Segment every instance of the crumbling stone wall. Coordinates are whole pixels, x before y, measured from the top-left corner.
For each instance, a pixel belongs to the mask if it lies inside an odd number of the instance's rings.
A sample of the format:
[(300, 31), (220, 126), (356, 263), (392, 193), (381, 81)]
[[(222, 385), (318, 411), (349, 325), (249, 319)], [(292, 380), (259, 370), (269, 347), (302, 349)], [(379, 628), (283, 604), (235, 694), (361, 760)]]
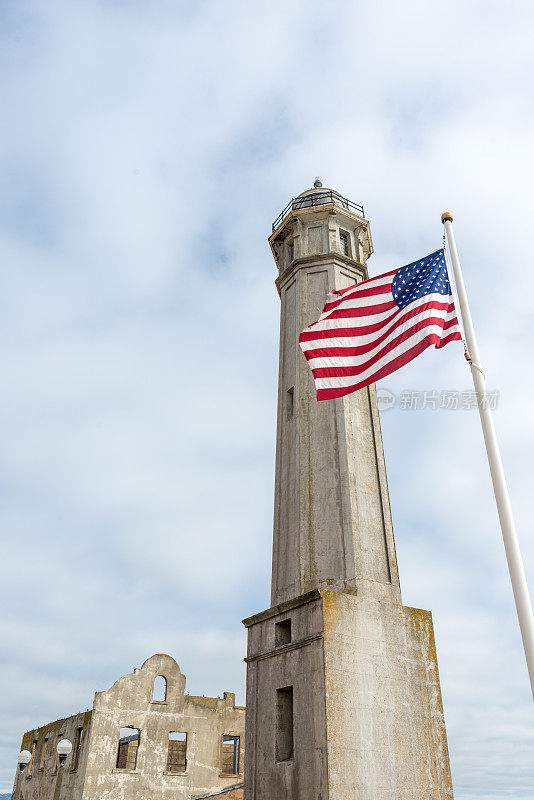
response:
[[(61, 797), (67, 797), (71, 800), (81, 800), (87, 752), (88, 733), (90, 728), (92, 712), (88, 711), (50, 723), (40, 728), (29, 731), (24, 734), (21, 745), (21, 750), (28, 750), (32, 755), (31, 761), (23, 774), (16, 777), (13, 793), (14, 800), (40, 800), (54, 797), (59, 778), (61, 782)], [(60, 738), (67, 738), (74, 744), (73, 751), (64, 768), (59, 769), (56, 747)]]
[[(185, 694), (186, 679), (175, 660), (166, 655), (156, 655), (147, 660), (141, 668), (121, 678), (108, 691), (95, 694), (89, 753), (82, 800), (151, 800), (156, 795), (163, 800), (185, 800), (217, 788), (224, 788), (238, 782), (244, 758), (244, 709), (235, 706), (235, 694), (225, 692), (222, 698), (195, 697)], [(117, 768), (117, 754), (120, 729), (126, 727), (139, 730), (139, 743), (135, 769)], [(187, 733), (185, 768), (184, 772), (172, 772), (167, 769), (170, 731)], [(240, 748), (238, 774), (223, 773), (223, 735), (239, 737)], [(157, 676), (163, 676), (168, 684), (164, 701), (153, 701), (154, 682)]]

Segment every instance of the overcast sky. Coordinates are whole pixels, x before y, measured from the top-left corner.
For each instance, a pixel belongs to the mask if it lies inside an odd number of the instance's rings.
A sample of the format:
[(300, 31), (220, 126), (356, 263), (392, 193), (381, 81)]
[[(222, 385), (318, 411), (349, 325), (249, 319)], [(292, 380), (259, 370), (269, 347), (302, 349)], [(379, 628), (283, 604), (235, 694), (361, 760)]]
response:
[[(289, 199), (310, 186), (315, 176), (365, 207), (374, 240), (371, 275), (408, 263), (441, 246), (441, 211), (451, 209), (489, 387), (501, 391), (496, 421), (530, 584), (534, 585), (532, 454), (534, 436), (532, 351), (533, 87), (533, 8), (530, 2), (376, 2), (301, 0), (252, 1), (5, 0), (0, 9), (0, 90), (2, 99), (0, 225), (0, 522), (2, 538), (0, 792), (11, 789), (22, 732), (92, 706), (94, 691), (104, 689), (158, 651), (176, 657), (193, 693), (218, 695), (229, 689), (244, 703), (244, 618), (269, 606), (279, 306), (275, 267), (267, 243), (272, 221)], [(532, 702), (478, 420), (474, 411), (403, 410), (398, 407), (381, 415), (404, 603), (433, 611), (456, 800), (533, 798), (534, 778)], [(471, 389), (470, 378), (459, 343), (430, 351), (382, 383), (389, 391)]]

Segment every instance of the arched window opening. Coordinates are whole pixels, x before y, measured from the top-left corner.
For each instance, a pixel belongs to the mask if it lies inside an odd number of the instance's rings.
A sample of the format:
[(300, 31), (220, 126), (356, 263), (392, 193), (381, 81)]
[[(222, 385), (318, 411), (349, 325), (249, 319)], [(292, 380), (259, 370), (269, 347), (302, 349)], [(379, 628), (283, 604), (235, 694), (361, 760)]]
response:
[(154, 679), (153, 695), (152, 702), (163, 702), (166, 700), (167, 682), (164, 676), (159, 675)]

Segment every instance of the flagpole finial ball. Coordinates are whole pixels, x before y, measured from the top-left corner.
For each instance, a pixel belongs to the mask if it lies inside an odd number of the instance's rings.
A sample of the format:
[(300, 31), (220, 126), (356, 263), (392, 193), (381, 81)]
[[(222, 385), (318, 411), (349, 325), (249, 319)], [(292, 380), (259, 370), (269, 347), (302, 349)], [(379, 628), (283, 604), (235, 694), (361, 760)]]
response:
[(441, 215), (441, 219), (442, 223), (445, 223), (447, 221), (453, 222), (453, 217), (451, 213), (449, 212), (445, 212)]

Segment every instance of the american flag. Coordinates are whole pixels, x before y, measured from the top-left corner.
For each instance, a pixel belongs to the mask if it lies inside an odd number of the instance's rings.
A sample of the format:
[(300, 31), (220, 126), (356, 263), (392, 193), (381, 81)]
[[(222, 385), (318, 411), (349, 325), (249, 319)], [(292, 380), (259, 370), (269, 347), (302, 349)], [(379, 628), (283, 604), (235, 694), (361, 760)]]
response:
[(339, 291), (330, 292), (320, 319), (301, 333), (299, 343), (311, 367), (319, 400), (341, 397), (362, 388), (395, 371), (433, 344), (439, 349), (454, 340), (462, 340), (447, 273), (444, 250), (440, 249), (424, 258), (392, 271)]

